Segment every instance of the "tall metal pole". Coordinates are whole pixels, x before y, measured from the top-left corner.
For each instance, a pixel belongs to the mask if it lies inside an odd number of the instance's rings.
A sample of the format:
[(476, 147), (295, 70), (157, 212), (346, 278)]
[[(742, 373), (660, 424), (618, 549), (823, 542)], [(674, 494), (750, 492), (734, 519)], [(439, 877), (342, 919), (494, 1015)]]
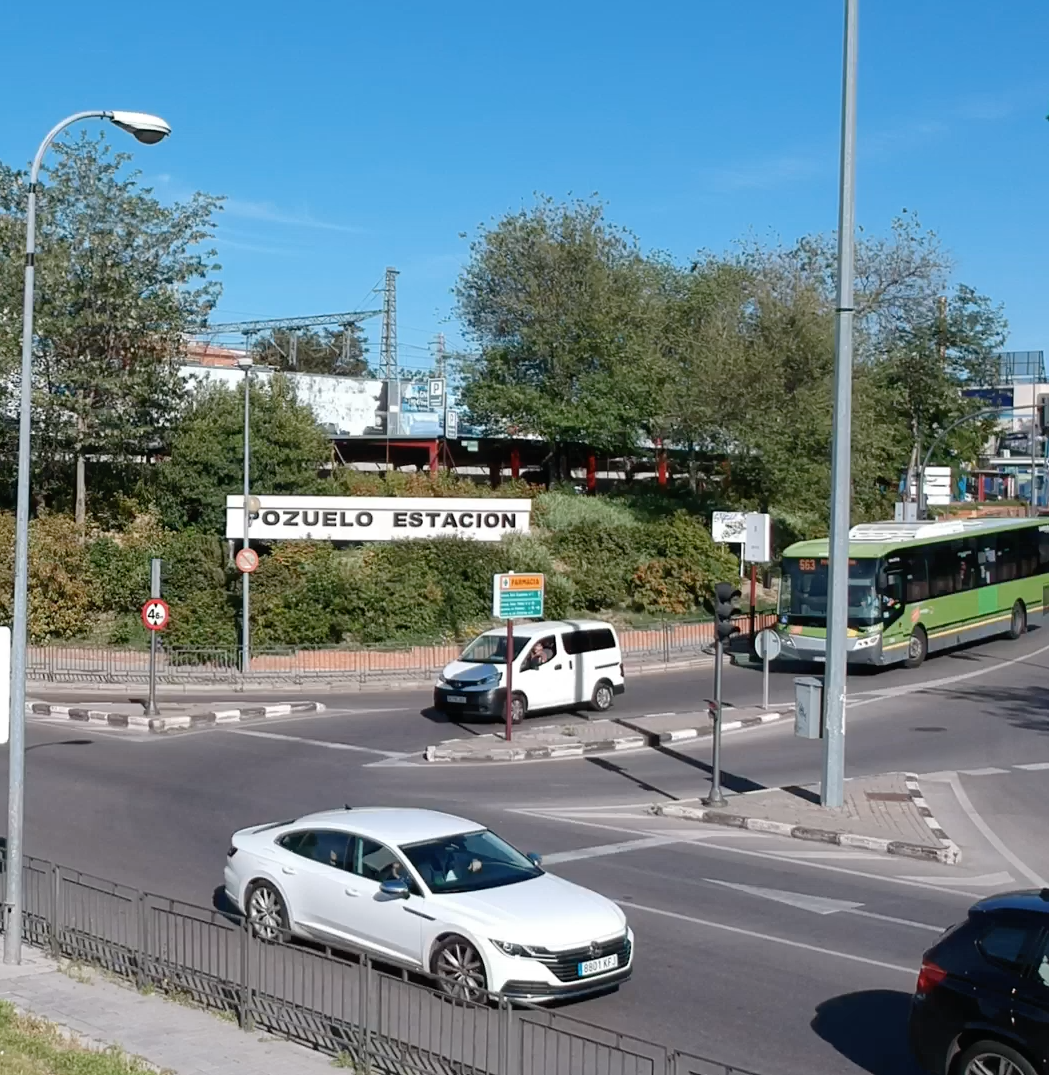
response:
[(721, 789), (721, 737), (722, 715), (722, 677), (723, 645), (720, 636), (715, 636), (714, 688), (714, 727), (713, 732), (711, 785), (709, 795), (704, 801), (707, 806), (720, 807), (725, 805), (725, 799)]
[[(159, 710), (156, 703), (156, 668), (158, 653), (159, 631), (150, 631), (150, 640), (149, 686), (146, 715), (151, 716), (159, 716)], [(151, 558), (151, 575), (150, 598), (161, 598), (161, 572), (162, 560), (158, 558)]]
[(845, 0), (845, 19), (838, 239), (837, 298), (832, 456), (829, 583), (824, 698), (824, 723), (821, 805), (835, 808), (843, 806), (844, 782), (844, 735), (846, 676), (850, 508), (851, 492), (851, 413), (853, 342), (856, 95), (858, 12), (859, 0)]
[(1031, 434), (1030, 442), (1031, 456), (1030, 516), (1037, 515), (1037, 496), (1036, 492), (1037, 476), (1036, 462), (1037, 454), (1037, 374), (1032, 374)]
[[(245, 365), (244, 397), (244, 434), (243, 495), (243, 531), (242, 548), (249, 549), (249, 534), (250, 512), (249, 504), (250, 470), (250, 365)], [(246, 678), (250, 671), (250, 572), (242, 571), (242, 673)]]

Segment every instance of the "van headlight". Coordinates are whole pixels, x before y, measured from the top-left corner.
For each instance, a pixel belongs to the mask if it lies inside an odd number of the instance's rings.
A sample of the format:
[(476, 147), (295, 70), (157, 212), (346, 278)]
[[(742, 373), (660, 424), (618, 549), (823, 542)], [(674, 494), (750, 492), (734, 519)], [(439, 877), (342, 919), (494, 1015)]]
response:
[(443, 672), (437, 674), (437, 679), (438, 683), (446, 684), (448, 681), (443, 673)]

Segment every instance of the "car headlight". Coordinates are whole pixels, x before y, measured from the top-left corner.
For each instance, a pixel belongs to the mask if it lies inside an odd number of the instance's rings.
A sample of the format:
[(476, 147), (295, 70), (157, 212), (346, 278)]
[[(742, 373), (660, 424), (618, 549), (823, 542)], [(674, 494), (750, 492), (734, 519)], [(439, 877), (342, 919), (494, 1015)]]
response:
[(438, 683), (445, 684), (448, 682), (442, 671), (442, 673), (438, 673), (437, 678)]
[(513, 942), (508, 942), (491, 939), (491, 943), (497, 947), (502, 953), (508, 956), (519, 957), (530, 957), (534, 954), (530, 949), (523, 945)]

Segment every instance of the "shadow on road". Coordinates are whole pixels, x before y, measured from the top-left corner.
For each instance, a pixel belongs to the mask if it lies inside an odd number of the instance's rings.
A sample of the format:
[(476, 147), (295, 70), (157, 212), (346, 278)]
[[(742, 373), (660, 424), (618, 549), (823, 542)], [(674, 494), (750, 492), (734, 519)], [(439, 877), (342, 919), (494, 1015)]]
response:
[(72, 739), (53, 742), (43, 742), (30, 745), (25, 748), (26, 753), (43, 748), (49, 748), (67, 746), (88, 746), (93, 745), (94, 740), (86, 739)]
[(889, 990), (871, 990), (840, 995), (820, 1004), (811, 1023), (811, 1028), (843, 1057), (872, 1075), (922, 1075), (922, 1070), (910, 1054), (907, 1035), (907, 1021), (911, 998), (910, 994)]

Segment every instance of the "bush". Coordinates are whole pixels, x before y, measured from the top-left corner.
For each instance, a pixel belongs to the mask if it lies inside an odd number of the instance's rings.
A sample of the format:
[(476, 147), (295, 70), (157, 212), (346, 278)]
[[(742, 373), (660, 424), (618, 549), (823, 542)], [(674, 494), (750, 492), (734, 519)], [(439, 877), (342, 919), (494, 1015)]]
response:
[(637, 518), (628, 506), (606, 498), (585, 496), (560, 492), (549, 492), (536, 494), (533, 499), (532, 524), (548, 530), (558, 532), (584, 525), (606, 528), (634, 526), (637, 522)]
[(595, 611), (617, 607), (628, 598), (631, 578), (645, 551), (645, 534), (643, 528), (617, 525), (607, 526), (590, 523), (578, 523), (552, 535), (551, 545), (558, 560), (563, 563), (572, 582), (576, 600), (583, 609)]
[(409, 472), (393, 471), (385, 473), (363, 472), (341, 467), (333, 476), (330, 495), (358, 496), (451, 497), (482, 498), (531, 498), (537, 492), (536, 488), (521, 480), (505, 481), (495, 490), (487, 483), (482, 484), (448, 471), (439, 471), (435, 478), (424, 471)]
[[(28, 634), (31, 642), (42, 643), (56, 639), (74, 638), (87, 632), (100, 605), (99, 589), (90, 569), (90, 559), (72, 517), (58, 514), (43, 514), (29, 524), (29, 581)], [(13, 515), (4, 513), (0, 518), (0, 620), (9, 624), (13, 617), (14, 541), (15, 520)]]

